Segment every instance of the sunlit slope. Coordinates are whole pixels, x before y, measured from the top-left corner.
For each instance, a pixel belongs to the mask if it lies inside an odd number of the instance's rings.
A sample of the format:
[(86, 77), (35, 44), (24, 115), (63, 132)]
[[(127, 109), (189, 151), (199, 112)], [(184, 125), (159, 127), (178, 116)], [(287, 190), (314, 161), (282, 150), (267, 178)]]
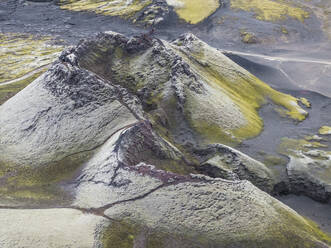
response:
[(231, 0), (231, 7), (235, 9), (254, 12), (257, 19), (261, 20), (270, 21), (276, 21), (283, 20), (287, 18), (293, 18), (303, 22), (305, 18), (309, 18), (309, 13), (303, 8), (297, 5), (296, 3), (284, 0), (277, 1), (271, 0)]
[[(1, 104), (22, 89), (47, 69), (43, 67), (51, 63), (59, 54), (63, 47), (62, 45), (56, 44), (54, 38), (47, 36), (35, 36), (30, 34), (12, 33), (0, 33), (0, 59), (1, 63), (0, 70), (0, 104)], [(1, 83), (5, 83), (7, 85), (1, 85)]]
[(196, 24), (200, 22), (206, 18), (214, 12), (220, 5), (220, 1), (218, 0), (167, 0), (168, 4), (174, 7), (176, 12), (180, 18), (192, 24)]

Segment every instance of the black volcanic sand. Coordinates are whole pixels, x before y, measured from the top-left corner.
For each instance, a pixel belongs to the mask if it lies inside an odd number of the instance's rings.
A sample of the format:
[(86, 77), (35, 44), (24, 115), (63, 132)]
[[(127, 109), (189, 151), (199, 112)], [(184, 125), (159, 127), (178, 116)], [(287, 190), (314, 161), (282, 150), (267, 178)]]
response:
[[(273, 87), (288, 89), (293, 89), (291, 84), (296, 85), (303, 89), (315, 91), (331, 97), (330, 79), (331, 75), (331, 43), (323, 31), (321, 22), (313, 13), (304, 23), (290, 18), (284, 21), (272, 22), (260, 21), (254, 18), (254, 13), (232, 10), (229, 6), (229, 0), (224, 0), (224, 5), (203, 22), (196, 25), (190, 25), (179, 19), (173, 12), (166, 22), (157, 27), (156, 34), (160, 38), (171, 40), (186, 32), (191, 32), (209, 44), (217, 48), (238, 51), (255, 54), (267, 54), (271, 56), (278, 56), (294, 58), (305, 58), (309, 60), (324, 59), (330, 61), (329, 65), (310, 63), (284, 62), (272, 61), (255, 57), (248, 57), (251, 61), (264, 65), (268, 65), (276, 70), (289, 80), (291, 86), (284, 85), (285, 80), (277, 80), (274, 85), (274, 80), (268, 80)], [(23, 0), (1, 0), (0, 5), (0, 32), (21, 32), (56, 36), (70, 44), (76, 44), (80, 39), (92, 36), (99, 32), (110, 30), (129, 36), (148, 31), (141, 25), (134, 25), (118, 17), (97, 15), (90, 12), (78, 12), (63, 10), (51, 1), (41, 2), (34, 2)], [(253, 33), (263, 42), (259, 44), (246, 44), (241, 41), (240, 31), (244, 30)], [(258, 67), (253, 73), (263, 79), (263, 74)], [(286, 27), (289, 33), (284, 39), (281, 27)]]
[[(303, 53), (310, 58), (314, 53), (319, 58), (326, 57), (331, 58), (331, 54), (323, 52), (327, 49), (331, 49), (331, 45), (322, 30), (322, 24), (313, 13), (304, 23), (290, 18), (286, 20), (275, 22), (271, 22), (261, 21), (254, 18), (254, 13), (234, 10), (230, 8), (229, 0), (223, 0), (224, 4), (217, 11), (204, 21), (196, 25), (190, 25), (177, 18), (175, 14), (172, 14), (166, 23), (162, 24), (158, 27), (158, 35), (162, 38), (169, 39), (173, 39), (183, 32), (191, 32), (215, 47), (234, 50), (262, 52), (277, 54)], [(35, 2), (23, 0), (2, 0), (0, 3), (0, 31), (5, 32), (21, 32), (38, 33), (54, 35), (58, 35), (63, 39), (71, 43), (76, 43), (79, 39), (87, 37), (101, 31), (111, 30), (122, 33), (126, 35), (131, 35), (144, 29), (140, 26), (131, 24), (117, 17), (97, 15), (90, 12), (78, 12), (63, 10), (51, 1), (39, 2)], [(241, 41), (240, 31), (243, 30), (254, 33), (264, 44), (246, 44)], [(289, 33), (285, 40), (281, 31), (281, 27), (285, 27)]]
[[(296, 84), (296, 80), (286, 77), (283, 72), (278, 69), (275, 65), (280, 64), (277, 62), (266, 62), (263, 65), (260, 58), (258, 63), (236, 55), (228, 55), (231, 59), (279, 91), (290, 94), (298, 98), (303, 97), (309, 100), (311, 104), (311, 108), (307, 108), (302, 106), (309, 114), (305, 121), (300, 122), (294, 121), (288, 118), (281, 117), (273, 108), (277, 107), (269, 103), (262, 107), (259, 112), (264, 121), (264, 131), (257, 137), (246, 141), (238, 147), (244, 152), (258, 159), (257, 151), (264, 151), (268, 153), (275, 153), (282, 137), (286, 137), (298, 139), (302, 139), (306, 136), (310, 136), (318, 133), (319, 128), (324, 125), (331, 125), (331, 98), (322, 94), (308, 90), (303, 89), (299, 84)], [(330, 85), (324, 93), (331, 95), (331, 89)], [(296, 72), (299, 75), (302, 71), (300, 70)], [(295, 65), (298, 63), (287, 63)], [(330, 142), (324, 142), (325, 143), (331, 145)]]
[(331, 234), (331, 205), (327, 204), (323, 204), (315, 201), (305, 196), (289, 195), (285, 196), (277, 197), (278, 201), (279, 200), (293, 209), (303, 216), (304, 216), (314, 221), (319, 224), (319, 225), (322, 230)]
[[(331, 59), (327, 59), (323, 60), (321, 58), (317, 59), (313, 57), (308, 59), (304, 54), (291, 56), (290, 54), (284, 55), (274, 55), (277, 56), (283, 56), (286, 58), (302, 59), (307, 60), (311, 60), (314, 62), (290, 61), (283, 61), (264, 59), (259, 57), (249, 56), (240, 56), (228, 53), (230, 54), (225, 54), (231, 59), (274, 88), (278, 89), (295, 90), (300, 90), (312, 91), (331, 97)], [(322, 60), (320, 64), (318, 60)], [(326, 52), (326, 54), (330, 54)]]
[[(32, 2), (23, 0), (19, 3), (15, 0), (6, 0), (0, 3), (0, 9), (6, 9), (0, 13), (0, 32), (20, 32), (55, 36), (65, 41), (69, 44), (74, 45), (81, 39), (90, 37), (100, 32), (111, 30), (129, 36), (148, 31), (141, 25), (137, 25), (131, 24), (124, 20), (118, 17), (98, 15), (91, 12), (78, 12), (60, 9), (60, 7), (51, 2)], [(166, 24), (169, 27), (176, 27), (170, 28), (166, 31), (158, 32), (162, 39), (173, 39), (177, 37), (182, 33), (186, 32), (189, 25), (182, 23), (178, 23), (178, 18), (175, 16), (168, 19), (172, 20)], [(161, 25), (159, 29), (164, 29)], [(172, 25), (177, 23), (177, 25)]]
[[(255, 75), (276, 89), (293, 95), (297, 97), (306, 97), (312, 104), (312, 109), (306, 109), (309, 113), (307, 120), (298, 123), (286, 118), (281, 117), (273, 110), (274, 106), (268, 103), (260, 110), (260, 114), (264, 120), (264, 131), (257, 137), (246, 141), (237, 148), (242, 151), (257, 159), (262, 159), (258, 152), (263, 151), (269, 154), (275, 154), (281, 138), (286, 137), (302, 139), (306, 135), (316, 134), (321, 125), (331, 125), (331, 72), (331, 65), (311, 62), (309, 60), (324, 60), (331, 63), (331, 43), (323, 32), (321, 21), (313, 14), (303, 23), (296, 20), (290, 19), (273, 23), (256, 20), (253, 13), (230, 10), (229, 1), (226, 0), (224, 5), (203, 22), (195, 26), (187, 24), (180, 20), (173, 14), (168, 22), (157, 27), (156, 36), (163, 39), (170, 40), (177, 38), (182, 33), (191, 32), (214, 47), (226, 50), (239, 51), (252, 54), (254, 56), (241, 56), (228, 54), (229, 57)], [(73, 12), (66, 10), (62, 10), (52, 2), (30, 2), (23, 0), (1, 0), (0, 5), (0, 32), (20, 32), (55, 36), (63, 40), (69, 45), (74, 45), (81, 39), (92, 36), (99, 32), (110, 30), (129, 36), (148, 31), (144, 27), (131, 24), (118, 17), (105, 16), (84, 12)], [(331, 206), (317, 203), (308, 198), (289, 195), (279, 199), (300, 213), (316, 221), (326, 231), (331, 232)], [(240, 30), (245, 30), (253, 33), (263, 42), (259, 44), (246, 44), (241, 41)], [(269, 60), (255, 54), (296, 59), (304, 59), (308, 62)], [(280, 30), (283, 25), (290, 32), (286, 37)]]
[[(232, 10), (229, 6), (229, 0), (226, 0), (222, 7), (200, 24), (194, 25), (187, 24), (172, 13), (167, 22), (160, 25), (156, 28), (156, 36), (166, 40), (171, 40), (186, 32), (191, 32), (214, 47), (227, 50), (241, 51), (247, 53), (286, 57), (311, 60), (322, 59), (329, 61), (330, 65), (311, 63), (284, 62), (272, 61), (255, 57), (247, 57), (251, 62), (269, 66), (288, 79), (289, 83), (281, 78), (264, 80), (276, 88), (292, 89), (293, 84), (303, 89), (315, 91), (331, 97), (330, 79), (331, 75), (331, 43), (323, 32), (321, 22), (313, 13), (304, 23), (290, 18), (276, 23), (256, 20), (253, 13)], [(90, 12), (78, 12), (63, 10), (52, 2), (34, 2), (23, 0), (1, 0), (0, 5), (0, 32), (21, 32), (56, 36), (68, 44), (75, 45), (80, 39), (92, 36), (99, 32), (110, 30), (129, 36), (148, 31), (141, 25), (134, 25), (118, 17), (97, 15)], [(264, 42), (257, 44), (246, 44), (241, 42), (240, 30), (251, 32)], [(263, 79), (264, 73), (259, 66), (253, 73)], [(281, 31), (281, 27), (285, 27), (289, 32), (285, 40)], [(269, 72), (269, 77), (274, 77)]]

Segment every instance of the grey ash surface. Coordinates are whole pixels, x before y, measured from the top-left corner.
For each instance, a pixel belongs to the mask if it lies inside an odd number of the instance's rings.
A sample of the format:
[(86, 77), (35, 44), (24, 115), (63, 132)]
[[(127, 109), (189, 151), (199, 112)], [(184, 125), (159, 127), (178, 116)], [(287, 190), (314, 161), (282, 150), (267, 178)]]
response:
[[(263, 150), (273, 154), (280, 142), (280, 137), (302, 138), (303, 136), (316, 133), (319, 127), (331, 123), (331, 79), (331, 54), (330, 43), (322, 32), (320, 22), (314, 14), (303, 25), (297, 21), (289, 20), (279, 23), (262, 22), (252, 18), (252, 14), (232, 11), (229, 7), (229, 2), (225, 0), (225, 5), (203, 22), (195, 26), (186, 24), (175, 16), (168, 22), (157, 27), (155, 36), (170, 41), (185, 32), (191, 32), (214, 47), (236, 51), (242, 51), (253, 54), (281, 57), (297, 58), (298, 61), (280, 61), (276, 59), (272, 61), (261, 57), (237, 55), (227, 55), (234, 61), (276, 89), (293, 95), (297, 97), (306, 97), (312, 104), (308, 119), (301, 123), (294, 123), (290, 120), (280, 117), (272, 111), (273, 106), (267, 105), (260, 110), (265, 125), (262, 134), (255, 138), (244, 142), (238, 149), (254, 158), (259, 159), (257, 152)], [(76, 44), (80, 40), (91, 36), (99, 32), (110, 30), (130, 36), (150, 30), (138, 25), (131, 24), (121, 18), (97, 15), (92, 13), (74, 12), (62, 10), (52, 2), (31, 2), (23, 0), (1, 0), (0, 5), (0, 32), (20, 32), (55, 36), (59, 39), (63, 39), (68, 45)], [(320, 224), (322, 229), (331, 233), (331, 206), (327, 204), (321, 204), (303, 196), (288, 195), (278, 198), (283, 202), (294, 209), (299, 213), (310, 218)], [(278, 28), (284, 24), (294, 35), (290, 37), (287, 43), (278, 42), (249, 45), (241, 42), (239, 29), (248, 29), (259, 35), (260, 38), (271, 36), (277, 37)], [(217, 21), (226, 14), (240, 19), (236, 21), (228, 19), (221, 26)], [(320, 59), (330, 62), (330, 64), (312, 62)], [(308, 62), (299, 62), (305, 58)]]

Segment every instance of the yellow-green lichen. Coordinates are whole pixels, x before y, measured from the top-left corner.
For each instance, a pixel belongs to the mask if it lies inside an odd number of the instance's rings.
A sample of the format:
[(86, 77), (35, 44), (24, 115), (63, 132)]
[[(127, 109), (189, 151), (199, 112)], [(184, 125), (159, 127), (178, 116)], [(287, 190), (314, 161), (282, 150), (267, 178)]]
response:
[(289, 31), (283, 26), (282, 25), (281, 30), (282, 33), (287, 35), (288, 33), (289, 35)]
[(311, 232), (321, 241), (327, 243), (325, 244), (331, 245), (331, 236), (328, 234), (322, 231), (320, 227), (313, 221), (307, 218), (304, 218), (308, 224)]
[(85, 0), (60, 0), (61, 8), (73, 11), (88, 11), (103, 15), (120, 16), (126, 18), (130, 18), (136, 13), (152, 3), (152, 0), (135, 0), (131, 1), (121, 0), (101, 0), (97, 1)]
[(19, 200), (29, 200), (48, 201), (62, 198), (63, 196), (56, 187), (57, 183), (70, 180), (74, 177), (76, 169), (88, 159), (91, 153), (82, 153), (62, 159), (61, 161), (54, 162), (37, 167), (20, 165), (13, 165), (0, 160), (0, 194), (3, 198), (7, 198)]
[[(152, 164), (158, 169), (164, 170), (165, 171), (172, 172), (177, 174), (186, 175), (197, 172), (193, 166), (189, 166), (185, 163), (183, 158), (181, 157), (177, 157), (175, 156), (171, 157), (171, 154), (168, 154), (168, 158), (160, 158), (160, 154), (155, 154), (151, 149), (147, 149), (143, 151), (140, 151), (139, 156), (139, 160), (140, 162), (144, 162), (148, 164)], [(197, 165), (197, 162), (191, 157), (189, 157), (191, 161), (189, 162), (193, 163), (196, 162)], [(186, 158), (188, 157), (187, 155)]]
[(278, 153), (285, 155), (298, 156), (300, 152), (306, 152), (312, 149), (313, 148), (325, 148), (329, 146), (316, 141), (308, 141), (304, 139), (296, 139), (286, 138), (286, 137), (281, 139), (281, 142), (278, 149)]
[(114, 223), (104, 230), (101, 237), (101, 240), (104, 248), (120, 247), (123, 248), (132, 248), (134, 244), (134, 240), (137, 235), (138, 235), (139, 231), (134, 225), (131, 225), (124, 222), (114, 222)]
[(209, 238), (207, 234), (193, 234), (188, 230), (184, 233), (171, 233), (164, 230), (155, 230), (141, 224), (136, 224), (125, 220), (113, 221), (101, 234), (101, 242), (104, 248), (129, 248), (136, 247), (139, 243), (142, 247), (153, 248), (159, 248), (168, 247), (170, 239), (174, 246), (179, 247), (216, 247), (220, 242), (226, 247), (231, 246), (251, 248), (255, 247), (294, 248), (300, 247), (305, 248), (317, 247), (322, 242), (326, 244), (331, 244), (331, 238), (319, 228), (317, 224), (312, 221), (300, 216), (292, 210), (283, 206), (269, 206), (276, 209), (277, 217), (270, 219), (270, 223), (266, 229), (261, 232), (245, 232), (238, 234), (233, 234), (227, 239), (221, 235), (219, 238)]
[(8, 33), (0, 33), (0, 59), (1, 63), (0, 72), (0, 84), (11, 80), (19, 78), (40, 67), (49, 64), (56, 58), (63, 47), (58, 45), (54, 45), (53, 38), (46, 36), (41, 37), (28, 34)]
[[(331, 160), (331, 151), (317, 150), (311, 150), (307, 152), (305, 152), (305, 156), (306, 155), (314, 159), (315, 160), (325, 160), (323, 161)], [(331, 170), (331, 168), (328, 169)], [(331, 173), (328, 174), (331, 175)]]
[(187, 115), (188, 118), (194, 130), (195, 130), (201, 135), (204, 140), (208, 140), (208, 142), (213, 143), (220, 143), (231, 146), (235, 146), (239, 144), (241, 141), (241, 139), (230, 132), (223, 129), (218, 125), (207, 122), (209, 121), (200, 120), (196, 121), (189, 118), (189, 115)]
[(327, 0), (311, 1), (313, 0), (307, 0), (305, 1), (301, 1), (300, 5), (301, 4), (312, 11), (318, 18), (322, 25), (321, 26), (326, 35), (329, 37), (329, 41), (331, 38), (331, 1)]
[(241, 32), (240, 30), (240, 34), (242, 41), (243, 42), (249, 44), (253, 44), (258, 42), (258, 39), (257, 38), (253, 33), (242, 30)]
[(0, 83), (0, 105), (4, 103), (6, 101), (24, 88), (34, 80), (42, 74), (45, 70), (43, 70), (41, 71), (36, 73), (31, 76), (21, 80), (19, 80), (15, 82), (10, 84), (2, 85)]
[[(308, 113), (298, 105), (298, 99), (289, 95), (276, 91), (242, 68), (220, 52), (202, 42), (188, 46), (184, 46), (185, 40), (179, 40), (177, 45), (164, 42), (166, 48), (181, 56), (190, 67), (191, 72), (198, 77), (195, 82), (191, 82), (192, 78), (184, 74), (179, 75), (179, 80), (187, 85), (193, 84), (189, 87), (183, 87), (185, 100), (181, 103), (177, 97), (169, 99), (169, 95), (164, 94), (164, 87), (169, 81), (169, 72), (171, 65), (167, 58), (162, 58), (153, 55), (153, 49), (147, 49), (141, 53), (126, 54), (127, 52), (108, 44), (102, 44), (84, 56), (80, 61), (81, 66), (90, 70), (105, 78), (111, 78), (111, 80), (135, 93), (144, 94), (143, 108), (147, 113), (156, 110), (162, 111), (168, 123), (168, 131), (173, 134), (181, 128), (188, 129), (193, 126), (192, 138), (202, 138), (207, 142), (222, 142), (228, 144), (235, 144), (245, 139), (257, 136), (263, 130), (263, 122), (258, 113), (259, 108), (269, 99), (281, 108), (286, 116), (299, 121), (304, 120)], [(107, 60), (100, 58), (94, 54), (103, 54), (102, 48), (107, 46)], [(180, 108), (183, 108), (184, 115), (176, 116)], [(179, 133), (175, 136), (186, 136)], [(105, 71), (106, 67), (112, 70)]]
[(286, 165), (288, 161), (287, 160), (286, 158), (282, 157), (269, 154), (267, 154), (263, 156), (263, 163), (268, 166), (273, 166)]
[(0, 187), (0, 198), (3, 200), (12, 201), (16, 201), (24, 202), (28, 204), (36, 204), (49, 203), (57, 201), (57, 202), (61, 201), (65, 201), (70, 197), (67, 195), (62, 193), (62, 197), (60, 190), (55, 189), (48, 186), (45, 186), (41, 188), (33, 187), (23, 188), (15, 187), (9, 186), (11, 187)]
[(325, 141), (325, 139), (317, 135), (307, 135), (309, 136), (305, 136), (304, 139), (308, 141)]
[(330, 246), (331, 242), (331, 237), (320, 229), (317, 224), (312, 221), (300, 216), (292, 210), (284, 208), (277, 207), (277, 211), (278, 211), (280, 215), (273, 225), (270, 225), (270, 228), (265, 232), (270, 233), (272, 238), (269, 240), (269, 243), (264, 243), (263, 246), (268, 247), (267, 245), (270, 243), (270, 247), (279, 247), (297, 248), (295, 247), (305, 248), (318, 247), (321, 241), (322, 242)]
[(187, 22), (192, 24), (196, 24), (202, 21), (213, 13), (220, 5), (220, 1), (218, 0), (167, 0), (167, 3), (172, 6), (174, 6), (176, 12), (180, 18), (185, 20)]
[(289, 17), (296, 19), (302, 22), (309, 17), (309, 13), (300, 6), (295, 6), (292, 1), (291, 3), (285, 0), (231, 0), (231, 8), (238, 9), (246, 11), (251, 11), (255, 13), (257, 19), (259, 20), (272, 21), (276, 21), (283, 20)]
[[(263, 122), (258, 113), (259, 108), (269, 99), (277, 105), (281, 107), (285, 115), (295, 120), (301, 121), (306, 118), (307, 112), (301, 108), (298, 104), (299, 99), (289, 95), (276, 91), (266, 84), (237, 65), (214, 49), (210, 48), (203, 49), (207, 45), (201, 44), (195, 51), (193, 47), (189, 52), (179, 47), (177, 48), (191, 67), (200, 77), (204, 81), (211, 87), (210, 94), (216, 95), (209, 95), (209, 99), (215, 101), (217, 98), (221, 102), (209, 103), (209, 107), (201, 111), (201, 117), (195, 117), (193, 113), (197, 112), (198, 109), (204, 107), (201, 99), (201, 94), (190, 97), (190, 93), (188, 93), (187, 114), (194, 129), (203, 135), (207, 136), (209, 140), (214, 140), (218, 137), (223, 137), (227, 140), (239, 141), (256, 136), (262, 131), (263, 126)], [(204, 112), (208, 112), (215, 105), (219, 105), (220, 109), (222, 105), (234, 107), (229, 118), (233, 118), (232, 127), (223, 126), (218, 123), (213, 122), (214, 116), (210, 114), (210, 118), (206, 117)], [(241, 123), (237, 120), (241, 118), (240, 114), (235, 118), (236, 108), (239, 108), (240, 112), (245, 118)], [(239, 123), (236, 127), (233, 123)], [(219, 141), (224, 143), (224, 139)]]
[(329, 126), (322, 126), (319, 130), (319, 134), (324, 135), (330, 135), (331, 133), (331, 127)]
[(126, 221), (114, 221), (102, 232), (101, 236), (101, 240), (104, 248), (133, 248), (138, 244), (142, 245), (147, 248), (162, 248), (166, 246), (165, 240), (166, 234), (162, 234), (161, 232), (152, 230), (145, 226), (133, 223)]
[(299, 100), (305, 107), (310, 108), (311, 108), (311, 104), (306, 98), (302, 97), (300, 98), (299, 99)]

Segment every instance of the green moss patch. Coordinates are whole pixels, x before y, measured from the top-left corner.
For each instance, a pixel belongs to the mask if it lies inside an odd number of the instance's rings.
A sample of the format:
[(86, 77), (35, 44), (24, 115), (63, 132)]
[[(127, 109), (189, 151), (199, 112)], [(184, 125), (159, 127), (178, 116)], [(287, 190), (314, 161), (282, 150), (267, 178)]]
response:
[(328, 146), (326, 145), (316, 141), (308, 141), (304, 139), (298, 139), (282, 138), (278, 150), (279, 153), (285, 155), (298, 156), (298, 152), (307, 152), (313, 148), (325, 148)]
[(142, 247), (151, 248), (161, 248), (169, 247), (169, 240), (177, 247), (217, 247), (221, 241), (224, 246), (232, 246), (249, 248), (258, 247), (263, 247), (284, 248), (282, 247), (295, 248), (299, 247), (308, 248), (315, 247), (322, 242), (326, 244), (331, 244), (331, 237), (322, 231), (317, 224), (310, 220), (304, 218), (300, 216), (293, 211), (289, 209), (281, 207), (277, 207), (278, 217), (273, 219), (267, 229), (262, 233), (246, 234), (248, 233), (236, 234), (236, 238), (225, 240), (224, 237), (218, 237), (220, 241), (210, 240), (206, 234), (194, 235), (188, 230), (184, 233), (179, 233), (175, 234), (159, 230), (151, 229), (144, 225), (121, 220), (112, 222), (101, 234), (101, 240), (104, 248), (131, 248), (136, 247), (139, 243)]
[(292, 1), (290, 4), (288, 1), (284, 0), (231, 0), (231, 8), (236, 9), (247, 11), (251, 11), (255, 13), (256, 19), (260, 20), (269, 21), (273, 21), (271, 22), (283, 20), (290, 17), (298, 20), (302, 22), (307, 18), (309, 18), (310, 14), (300, 6), (295, 6)]
[(241, 32), (240, 30), (240, 34), (242, 41), (243, 42), (247, 44), (254, 44), (259, 42), (258, 38), (253, 33), (242, 30)]
[(46, 36), (34, 36), (29, 34), (11, 33), (0, 33), (0, 59), (1, 63), (0, 72), (0, 83), (8, 81), (19, 78), (36, 69), (44, 65), (51, 63), (59, 54), (63, 47), (59, 45), (54, 45), (55, 41), (52, 37)]
[[(308, 114), (299, 104), (300, 100), (292, 96), (275, 90), (239, 66), (215, 49), (200, 41), (193, 41), (189, 46), (183, 45), (186, 41), (179, 39), (177, 43), (168, 43), (164, 42), (165, 48), (172, 55), (178, 54), (189, 66), (189, 70), (193, 75), (189, 76), (182, 72), (178, 73), (178, 86), (182, 81), (185, 86), (180, 90), (184, 97), (180, 100), (176, 97), (171, 98), (172, 93), (169, 87), (169, 78), (171, 77), (172, 63), (171, 57), (167, 56), (168, 52), (153, 53), (156, 49), (149, 48), (130, 54), (118, 45), (106, 40), (90, 49), (80, 60), (80, 65), (126, 88), (133, 94), (137, 94), (142, 101), (144, 110), (150, 113), (157, 110), (162, 113), (163, 117), (167, 122), (166, 129), (174, 135), (183, 137), (187, 134), (197, 139), (202, 138), (202, 142), (224, 143), (230, 145), (239, 143), (243, 140), (259, 135), (263, 128), (263, 121), (258, 113), (262, 105), (270, 101), (277, 105), (283, 115), (296, 121), (303, 121)], [(179, 109), (184, 110), (179, 115)]]
[(92, 153), (82, 153), (76, 155), (70, 156), (60, 161), (54, 162), (41, 166), (36, 167), (30, 166), (19, 166), (11, 165), (10, 163), (0, 162), (0, 195), (4, 198), (9, 198), (26, 202), (31, 200), (43, 202), (46, 202), (58, 200), (62, 200), (64, 196), (63, 192), (60, 192), (57, 185), (61, 182), (70, 181), (74, 177), (77, 170), (84, 162), (88, 160)]
[(0, 105), (2, 104), (13, 96), (24, 88), (28, 85), (43, 73), (45, 70), (42, 71), (37, 73), (36, 73), (31, 76), (21, 80), (17, 81), (14, 83), (3, 85), (0, 84)]
[(103, 232), (101, 236), (102, 243), (104, 248), (132, 248), (136, 246), (134, 245), (140, 244), (147, 248), (161, 248), (166, 247), (166, 241), (165, 239), (167, 235), (157, 231), (152, 230), (145, 226), (125, 221), (116, 221), (107, 227)]
[(86, 11), (93, 12), (97, 14), (116, 16), (120, 16), (126, 18), (132, 17), (136, 13), (152, 3), (152, 0), (137, 0), (129, 1), (107, 0), (109, 1), (103, 0), (99, 1), (81, 0), (60, 0), (61, 9), (65, 9), (73, 11)]
[(286, 158), (282, 157), (269, 154), (265, 154), (263, 157), (263, 163), (268, 166), (277, 166), (281, 165), (282, 166), (286, 166), (287, 162), (288, 162)]
[(179, 17), (187, 22), (192, 24), (196, 24), (202, 21), (209, 16), (220, 7), (220, 0), (167, 0), (167, 3), (175, 8), (175, 10)]
[(329, 126), (322, 126), (319, 130), (319, 134), (324, 135), (331, 135), (331, 127)]
[[(178, 51), (182, 52), (183, 57), (191, 67), (200, 77), (205, 82), (211, 87), (209, 92), (214, 93), (209, 98), (216, 99), (220, 99), (219, 103), (210, 103), (208, 108), (217, 108), (216, 105), (225, 106), (233, 106), (232, 115), (227, 117), (233, 118), (232, 124), (237, 124), (237, 126), (227, 127), (223, 126), (219, 123), (213, 121), (216, 112), (208, 118), (205, 117), (197, 118), (192, 117), (192, 113), (203, 106), (199, 95), (194, 96), (191, 101), (193, 104), (187, 105), (189, 118), (192, 126), (197, 132), (206, 136), (210, 140), (215, 140), (219, 137), (224, 139), (218, 141), (223, 142), (230, 139), (239, 142), (245, 139), (257, 136), (263, 130), (263, 122), (258, 113), (259, 108), (269, 99), (281, 108), (283, 115), (298, 121), (303, 121), (306, 117), (308, 113), (300, 107), (298, 103), (300, 100), (290, 95), (282, 93), (273, 89), (269, 86), (237, 65), (214, 49), (202, 43), (188, 52), (179, 46)], [(241, 115), (235, 116), (236, 108), (239, 108)], [(205, 112), (210, 112), (206, 107)]]
[(139, 229), (134, 226), (123, 222), (114, 222), (114, 223), (104, 230), (104, 231), (101, 238), (103, 245), (104, 248), (120, 247), (123, 248), (132, 248), (134, 244), (134, 240), (137, 235), (138, 235), (139, 231)]
[(290, 34), (289, 33), (289, 32), (283, 25), (281, 28), (281, 32), (286, 35)]
[(311, 103), (305, 98), (301, 97), (300, 99), (299, 97), (299, 100), (305, 107), (310, 108), (311, 108)]
[[(317, 224), (312, 221), (300, 216), (290, 209), (278, 208), (278, 212), (280, 213), (280, 217), (274, 225), (271, 225), (269, 230), (266, 231), (273, 237), (271, 238), (277, 241), (270, 241), (270, 247), (285, 247), (294, 248), (299, 247), (306, 248), (317, 247), (320, 242), (330, 245), (331, 243), (331, 237), (323, 232), (318, 226)], [(263, 246), (267, 247), (266, 242)], [(284, 230), (288, 230), (287, 232)]]

